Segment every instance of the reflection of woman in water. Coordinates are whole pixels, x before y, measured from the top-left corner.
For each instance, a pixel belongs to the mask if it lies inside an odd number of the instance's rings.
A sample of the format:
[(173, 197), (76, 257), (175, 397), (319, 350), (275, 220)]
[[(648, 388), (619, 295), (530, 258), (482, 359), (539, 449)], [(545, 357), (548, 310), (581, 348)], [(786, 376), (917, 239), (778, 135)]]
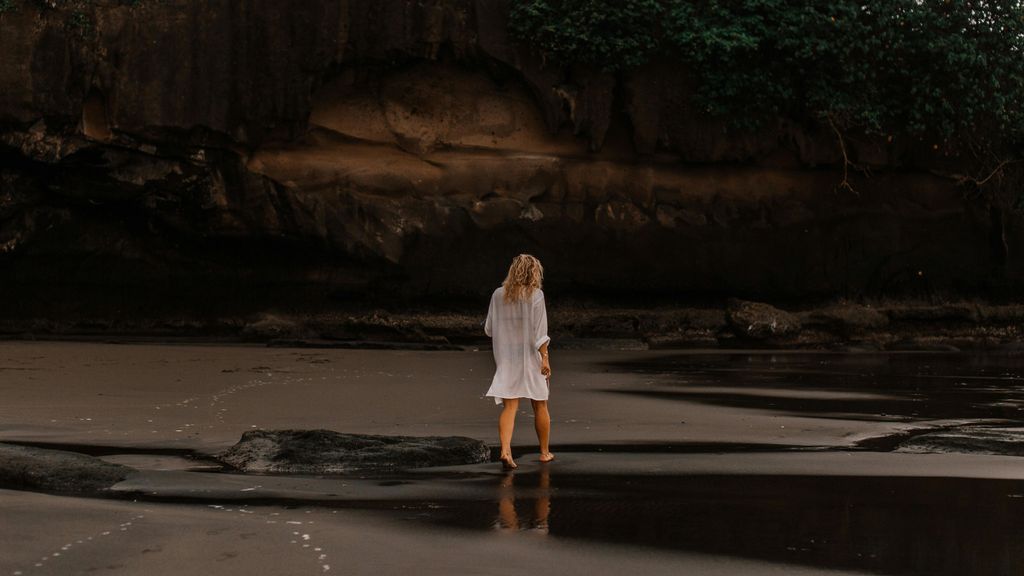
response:
[(543, 269), (538, 259), (528, 254), (520, 254), (514, 258), (502, 286), (498, 287), (492, 294), (484, 330), (492, 338), (496, 370), (490, 387), (486, 395), (494, 397), (496, 403), (504, 404), (499, 420), (499, 435), (501, 443), (501, 460), (505, 469), (516, 469), (511, 452), (511, 441), (520, 398), (530, 398), (535, 416), (535, 427), (540, 447), (540, 462), (549, 462), (555, 458), (549, 450), (550, 417), (547, 405), (551, 370), (549, 364), (546, 308), (542, 289)]
[(514, 474), (510, 472), (502, 479), (499, 489), (498, 514), (493, 528), (501, 531), (516, 532), (526, 529), (545, 534), (549, 533), (549, 525), (548, 521), (551, 510), (551, 501), (550, 474), (546, 467), (542, 467), (538, 477), (538, 484), (536, 490), (528, 490), (527, 494), (532, 494), (535, 498), (532, 517), (523, 515), (522, 519), (516, 508), (516, 498), (514, 482)]

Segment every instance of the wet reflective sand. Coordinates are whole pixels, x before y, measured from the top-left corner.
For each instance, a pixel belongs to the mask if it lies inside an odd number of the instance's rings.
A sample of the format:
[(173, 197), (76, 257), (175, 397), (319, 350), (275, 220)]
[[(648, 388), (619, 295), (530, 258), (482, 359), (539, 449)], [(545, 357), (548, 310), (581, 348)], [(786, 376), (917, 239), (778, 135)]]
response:
[(523, 531), (609, 543), (626, 543), (659, 548), (753, 558), (827, 568), (848, 568), (882, 573), (967, 574), (1014, 574), (1024, 563), (1024, 482), (1016, 480), (892, 477), (564, 475), (544, 470), (502, 479), (496, 488), (497, 504), (469, 501), (444, 501), (419, 511), (419, 519), (481, 530)]
[(126, 501), (96, 500), (0, 491), (0, 574), (173, 573), (185, 570), (241, 574), (273, 566), (278, 573), (378, 573), (391, 571), (501, 573), (558, 568), (560, 573), (618, 573), (627, 570), (661, 573), (742, 574), (863, 572), (889, 574), (1017, 574), (1024, 563), (1024, 462), (1019, 453), (1024, 401), (1024, 358), (1012, 355), (927, 354), (699, 353), (567, 351), (555, 356), (552, 401), (555, 463), (538, 465), (528, 410), (520, 415), (514, 444), (522, 469), (508, 475), (492, 464), (348, 477), (247, 476), (218, 470), (205, 459), (251, 428), (328, 428), (348, 432), (467, 435), (496, 442), (494, 405), (481, 397), (489, 382), (490, 351), (440, 352), (269, 349), (254, 347), (7, 343), (0, 347), (0, 440), (74, 449), (144, 470), (116, 488)]
[(639, 358), (605, 363), (612, 369), (653, 375), (664, 385), (657, 389), (620, 390), (624, 393), (742, 408), (770, 409), (791, 414), (809, 414), (816, 417), (861, 418), (872, 420), (997, 419), (1020, 420), (1024, 412), (1024, 361), (1019, 356), (958, 353), (933, 354), (835, 354), (764, 353), (754, 354), (662, 355), (647, 359)]

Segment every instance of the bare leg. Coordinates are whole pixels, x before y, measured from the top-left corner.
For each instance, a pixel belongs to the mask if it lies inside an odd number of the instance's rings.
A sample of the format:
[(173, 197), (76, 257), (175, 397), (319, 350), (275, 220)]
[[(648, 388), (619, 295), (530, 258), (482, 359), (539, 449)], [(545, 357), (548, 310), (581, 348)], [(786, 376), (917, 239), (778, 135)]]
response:
[(515, 464), (512, 459), (511, 450), (511, 443), (519, 400), (517, 399), (503, 399), (503, 409), (499, 419), (499, 436), (501, 444), (501, 450), (500, 457), (507, 467), (515, 468)]
[(498, 520), (496, 528), (511, 531), (519, 531), (519, 521), (515, 506), (514, 473), (508, 472), (502, 480), (500, 487), (500, 496), (498, 508)]
[(540, 462), (546, 462), (553, 460), (554, 458), (549, 449), (550, 423), (550, 417), (547, 401), (532, 400), (532, 405), (535, 416), (535, 428), (539, 444), (540, 452)]
[(549, 527), (548, 520), (551, 508), (550, 499), (550, 472), (547, 466), (540, 468), (539, 485), (539, 496), (536, 502), (535, 511), (534, 528), (539, 532), (544, 533), (548, 533)]

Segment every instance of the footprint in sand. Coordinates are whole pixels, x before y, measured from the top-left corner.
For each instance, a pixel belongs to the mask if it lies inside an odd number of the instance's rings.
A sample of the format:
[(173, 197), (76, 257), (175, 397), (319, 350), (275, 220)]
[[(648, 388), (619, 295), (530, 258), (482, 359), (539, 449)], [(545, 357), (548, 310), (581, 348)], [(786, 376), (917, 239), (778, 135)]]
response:
[[(58, 551), (54, 551), (41, 557), (39, 561), (34, 563), (35, 568), (43, 567), (48, 562), (55, 559), (62, 559), (77, 549), (91, 542), (110, 536), (114, 533), (114, 528), (110, 530), (104, 530), (95, 534), (81, 537), (73, 541), (62, 545)], [(121, 532), (126, 532), (133, 526), (134, 522), (145, 519), (145, 514), (139, 514), (134, 516), (129, 520), (118, 525), (117, 529)], [(24, 570), (13, 571), (12, 576), (24, 576), (27, 572)]]
[[(295, 528), (310, 525), (317, 523), (312, 520), (301, 521), (297, 520), (285, 520), (284, 525), (288, 530), (286, 537), (289, 544), (299, 546), (304, 550), (308, 550), (313, 554), (322, 573), (330, 572), (331, 568), (328, 562), (328, 555), (321, 546), (315, 546), (312, 534)], [(278, 524), (278, 520), (272, 518), (280, 517), (281, 512), (271, 512), (261, 515), (266, 524)], [(207, 505), (211, 509), (229, 513), (237, 511), (223, 505)], [(244, 505), (237, 509), (238, 514), (253, 515), (255, 511), (249, 510)], [(244, 533), (239, 536), (244, 540), (255, 535), (251, 533)], [(304, 510), (305, 514), (312, 514), (313, 510)]]

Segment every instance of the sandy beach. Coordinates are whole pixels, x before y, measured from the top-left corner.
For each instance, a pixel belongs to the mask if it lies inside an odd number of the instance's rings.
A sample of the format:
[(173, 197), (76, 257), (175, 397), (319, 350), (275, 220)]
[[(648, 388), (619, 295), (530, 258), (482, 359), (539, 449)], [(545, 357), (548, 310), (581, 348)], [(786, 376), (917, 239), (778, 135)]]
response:
[(726, 353), (578, 350), (553, 352), (552, 402), (554, 464), (538, 465), (528, 405), (519, 418), (513, 445), (522, 468), (509, 476), (495, 463), (344, 476), (260, 476), (220, 470), (206, 458), (232, 446), (247, 429), (325, 428), (350, 433), (466, 436), (497, 444), (496, 406), (484, 396), (492, 371), (488, 349), (454, 351), (334, 350), (211, 344), (125, 344), (70, 342), (5, 342), (0, 347), (0, 441), (75, 450), (139, 470), (102, 499), (0, 490), (0, 574), (176, 574), (188, 571), (224, 574), (388, 574), (401, 572), (507, 574), (558, 567), (559, 574), (611, 574), (634, 569), (647, 573), (754, 574), (882, 573), (1011, 574), (1024, 556), (1021, 483), (1024, 459), (985, 448), (925, 450), (905, 442), (934, 432), (985, 424), (1010, 435), (1022, 405), (1017, 357), (937, 354)]
[[(125, 345), (53, 342), (1, 344), (4, 404), (0, 410), (5, 425), (0, 438), (54, 443), (140, 447), (183, 448), (212, 452), (231, 446), (245, 430), (253, 428), (327, 428), (347, 432), (389, 434), (457, 434), (497, 442), (497, 409), (491, 399), (483, 397), (494, 371), (490, 350), (465, 351), (321, 350), (212, 345)], [(558, 444), (701, 443), (791, 446), (849, 446), (860, 440), (907, 429), (908, 423), (850, 417), (809, 418), (768, 410), (745, 410), (722, 406), (665, 401), (640, 395), (626, 399), (621, 393), (659, 390), (659, 377), (608, 366), (616, 361), (674, 356), (670, 353), (597, 350), (560, 351), (552, 382), (552, 411)], [(887, 397), (879, 392), (781, 391), (807, 399), (825, 397), (839, 401)], [(533, 445), (528, 405), (515, 440), (519, 446)], [(774, 392), (759, 388), (751, 393), (769, 396)]]

